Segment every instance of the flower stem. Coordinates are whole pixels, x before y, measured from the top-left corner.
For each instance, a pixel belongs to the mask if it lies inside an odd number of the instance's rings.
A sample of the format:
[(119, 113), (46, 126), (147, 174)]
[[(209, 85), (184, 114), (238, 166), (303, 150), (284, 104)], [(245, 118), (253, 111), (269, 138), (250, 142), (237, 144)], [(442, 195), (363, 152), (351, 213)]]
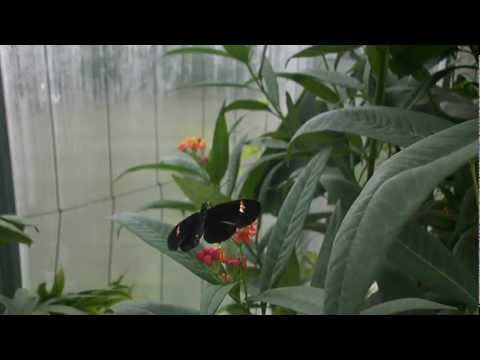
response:
[[(248, 292), (247, 288), (246, 275), (245, 270), (242, 269), (242, 274), (241, 276), (244, 289), (245, 297), (245, 302), (248, 308), (249, 308), (248, 301)], [(244, 255), (242, 246), (240, 246), (239, 249), (241, 256), (243, 257)]]

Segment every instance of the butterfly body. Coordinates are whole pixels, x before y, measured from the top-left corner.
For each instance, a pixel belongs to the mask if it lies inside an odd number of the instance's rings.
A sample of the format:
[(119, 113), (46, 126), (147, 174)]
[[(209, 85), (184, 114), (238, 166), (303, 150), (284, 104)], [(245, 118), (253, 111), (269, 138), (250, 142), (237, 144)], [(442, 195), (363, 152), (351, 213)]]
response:
[(236, 201), (224, 203), (211, 208), (206, 204), (203, 205), (201, 211), (190, 216), (181, 222), (173, 229), (168, 238), (168, 246), (170, 251), (175, 251), (180, 248), (183, 252), (187, 252), (197, 247), (202, 236), (203, 236), (207, 243), (211, 244), (224, 242), (234, 235), (237, 229), (247, 226), (254, 222), (260, 214), (261, 208), (260, 203), (254, 200), (241, 199)]

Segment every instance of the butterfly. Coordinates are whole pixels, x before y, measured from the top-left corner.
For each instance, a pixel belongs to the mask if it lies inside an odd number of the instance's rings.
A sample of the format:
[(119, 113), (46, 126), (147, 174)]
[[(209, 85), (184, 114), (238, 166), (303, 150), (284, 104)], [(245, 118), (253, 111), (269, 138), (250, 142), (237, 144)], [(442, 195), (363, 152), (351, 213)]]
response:
[(168, 240), (168, 247), (170, 251), (177, 251), (179, 247), (183, 252), (187, 252), (197, 247), (202, 236), (203, 236), (207, 243), (211, 244), (224, 242), (234, 235), (237, 230), (253, 223), (257, 218), (261, 211), (261, 205), (258, 201), (242, 199), (240, 200), (225, 203), (212, 207), (207, 203), (203, 204), (200, 211), (188, 217), (178, 224), (174, 228), (169, 235)]

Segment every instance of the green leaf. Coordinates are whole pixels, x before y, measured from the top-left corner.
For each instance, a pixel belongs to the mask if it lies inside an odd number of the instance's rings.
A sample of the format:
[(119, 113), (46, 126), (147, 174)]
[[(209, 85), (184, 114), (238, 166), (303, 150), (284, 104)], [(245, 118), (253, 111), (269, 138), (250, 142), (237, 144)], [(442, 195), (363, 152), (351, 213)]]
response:
[(238, 175), (240, 168), (243, 148), (246, 143), (246, 139), (242, 138), (239, 142), (234, 148), (230, 157), (229, 166), (227, 170), (226, 181), (226, 193), (228, 197), (231, 197), (235, 188), (237, 181)]
[(339, 97), (335, 92), (318, 80), (318, 77), (310, 74), (302, 73), (280, 73), (276, 76), (283, 78), (294, 81), (303, 87), (311, 93), (315, 95), (320, 98), (332, 103), (336, 103), (340, 101)]
[(432, 59), (444, 55), (455, 48), (455, 46), (447, 45), (427, 45), (413, 46), (409, 45), (407, 46), (390, 46), (390, 53), (392, 54), (392, 58), (390, 61), (390, 67), (393, 72), (400, 77), (411, 75), (415, 75), (418, 71), (422, 69), (425, 64)]
[(22, 288), (16, 290), (15, 294), (13, 299), (10, 299), (0, 294), (0, 301), (5, 307), (5, 315), (32, 315), (37, 305), (38, 301), (38, 297), (34, 295), (27, 290)]
[(324, 315), (324, 308), (323, 304), (324, 300), (324, 291), (320, 289), (309, 287), (287, 287), (285, 288), (280, 288), (268, 290), (258, 295), (251, 298), (252, 301), (259, 301), (279, 306), (290, 309), (302, 314), (311, 315)]
[(190, 202), (170, 200), (160, 200), (151, 202), (141, 207), (138, 211), (144, 211), (154, 209), (174, 209), (179, 210), (183, 212), (194, 212), (199, 209), (195, 205)]
[(201, 315), (214, 315), (226, 297), (229, 293), (237, 284), (237, 283), (226, 285), (209, 285), (204, 289), (201, 301)]
[(238, 100), (231, 103), (227, 106), (224, 108), (225, 113), (238, 110), (261, 111), (271, 112), (270, 111), (269, 105), (257, 100), (243, 99), (245, 100)]
[(218, 284), (219, 280), (215, 274), (207, 267), (196, 259), (196, 252), (200, 250), (201, 246), (196, 249), (186, 253), (177, 251), (168, 251), (167, 239), (174, 227), (133, 213), (119, 213), (112, 216), (113, 221), (125, 227), (135, 235), (173, 260), (182, 265), (193, 273), (209, 283)]
[(182, 191), (192, 202), (197, 208), (201, 208), (202, 204), (209, 202), (213, 205), (215, 205), (226, 202), (230, 200), (227, 196), (223, 195), (213, 184), (207, 184), (191, 179), (185, 178), (181, 178), (173, 175), (174, 180), (179, 187)]
[(297, 53), (292, 56), (288, 59), (287, 64), (291, 60), (295, 58), (300, 58), (317, 57), (328, 54), (335, 53), (341, 53), (354, 50), (361, 45), (314, 45)]
[(465, 304), (472, 309), (476, 309), (478, 291), (476, 291), (478, 284), (478, 276), (472, 276), (469, 272), (440, 241), (416, 225), (409, 224), (402, 232), (399, 236), (399, 241), (394, 242), (388, 253), (388, 259), (393, 264), (411, 277), (424, 284), (432, 291), (441, 296), (444, 301), (453, 302), (457, 304)]
[(218, 185), (227, 171), (229, 159), (229, 138), (224, 109), (224, 104), (219, 113), (216, 123), (212, 147), (209, 154), (209, 158), (207, 166), (207, 170), (210, 176), (212, 182)]
[(239, 197), (250, 198), (255, 198), (261, 184), (269, 169), (273, 167), (280, 160), (284, 159), (286, 156), (286, 152), (277, 153), (268, 155), (264, 155), (248, 168), (238, 181), (241, 186), (239, 194)]
[(340, 227), (334, 243), (327, 273), (325, 310), (330, 314), (345, 314), (358, 313), (366, 293), (373, 282), (377, 271), (388, 250), (406, 224), (438, 184), (478, 154), (478, 125), (476, 120), (460, 124), (440, 132), (418, 142), (390, 158), (378, 168), (350, 209)]
[(36, 232), (40, 232), (37, 226), (28, 220), (18, 216), (12, 215), (2, 215), (1, 214), (0, 219), (1, 220), (5, 221), (13, 225), (19, 229), (19, 230), (24, 231), (24, 229), (30, 227), (35, 228)]
[(215, 55), (224, 57), (229, 58), (233, 58), (233, 56), (227, 52), (220, 50), (212, 48), (206, 47), (189, 47), (185, 48), (180, 48), (171, 50), (164, 53), (164, 56), (168, 56), (184, 54), (192, 54), (211, 55)]
[(249, 63), (250, 55), (250, 50), (249, 46), (243, 45), (223, 45), (223, 46), (226, 51), (231, 57), (244, 63), (247, 64)]
[(269, 60), (265, 58), (265, 60), (262, 72), (262, 79), (265, 85), (265, 88), (269, 99), (275, 107), (279, 108), (279, 87), (277, 77), (271, 64)]
[(199, 176), (206, 180), (208, 179), (208, 175), (203, 168), (194, 161), (186, 157), (175, 156), (171, 156), (163, 159), (158, 163), (154, 164), (146, 164), (130, 168), (125, 171), (113, 181), (117, 181), (124, 176), (128, 174), (140, 171), (150, 170), (157, 171), (167, 171), (176, 172), (181, 174), (194, 175)]
[(278, 218), (268, 245), (265, 261), (263, 265), (261, 277), (261, 291), (271, 288), (285, 268), (297, 241), (302, 236), (304, 224), (308, 214), (316, 189), (319, 177), (326, 165), (331, 153), (331, 148), (327, 148), (314, 157), (308, 164), (302, 172), (288, 194), (280, 210)]
[(402, 299), (399, 299), (387, 302), (377, 305), (371, 307), (361, 312), (361, 315), (391, 315), (398, 314), (406, 312), (428, 310), (428, 311), (435, 310), (456, 310), (456, 308), (442, 304), (423, 299), (415, 298), (406, 298)]
[(32, 244), (32, 239), (26, 234), (20, 230), (14, 225), (9, 222), (0, 219), (0, 245), (7, 244), (11, 242), (15, 242), (25, 244), (29, 246)]
[(115, 315), (140, 315), (144, 316), (151, 315), (200, 315), (198, 310), (176, 306), (170, 305), (164, 305), (160, 303), (151, 301), (128, 301), (117, 304), (111, 308)]
[(451, 122), (428, 114), (400, 109), (377, 106), (367, 106), (359, 108), (335, 110), (321, 114), (313, 118), (303, 125), (293, 137), (290, 143), (290, 149), (300, 137), (305, 135), (327, 131), (339, 132), (355, 134), (365, 136), (378, 140), (400, 146), (408, 146), (426, 137), (451, 126)]
[(314, 271), (311, 282), (311, 287), (321, 288), (325, 288), (325, 281), (327, 273), (327, 270), (333, 244), (336, 234), (345, 215), (345, 211), (344, 211), (342, 206), (342, 202), (339, 200), (336, 205), (335, 210), (329, 221), (326, 233), (323, 241), (321, 247), (315, 266)]
[(331, 71), (326, 71), (315, 69), (309, 69), (299, 72), (287, 72), (277, 73), (277, 77), (283, 77), (288, 78), (298, 76), (305, 76), (314, 78), (320, 82), (325, 82), (330, 84), (353, 89), (360, 90), (364, 87), (358, 80), (345, 74)]

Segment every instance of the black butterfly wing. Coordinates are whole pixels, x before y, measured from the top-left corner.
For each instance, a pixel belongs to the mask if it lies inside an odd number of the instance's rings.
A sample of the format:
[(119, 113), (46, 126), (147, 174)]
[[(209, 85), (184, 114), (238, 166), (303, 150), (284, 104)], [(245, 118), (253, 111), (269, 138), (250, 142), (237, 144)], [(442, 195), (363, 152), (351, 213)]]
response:
[(229, 239), (235, 233), (238, 228), (242, 228), (251, 224), (257, 219), (260, 213), (261, 209), (260, 203), (254, 200), (242, 200), (230, 202), (213, 207), (208, 210), (205, 222), (204, 235), (205, 240), (211, 244), (216, 243), (220, 243)]
[(200, 213), (196, 213), (186, 218), (186, 219), (181, 222), (173, 229), (168, 238), (168, 247), (170, 251), (176, 251), (179, 247), (182, 251), (187, 252), (197, 247), (204, 232), (205, 216)]

